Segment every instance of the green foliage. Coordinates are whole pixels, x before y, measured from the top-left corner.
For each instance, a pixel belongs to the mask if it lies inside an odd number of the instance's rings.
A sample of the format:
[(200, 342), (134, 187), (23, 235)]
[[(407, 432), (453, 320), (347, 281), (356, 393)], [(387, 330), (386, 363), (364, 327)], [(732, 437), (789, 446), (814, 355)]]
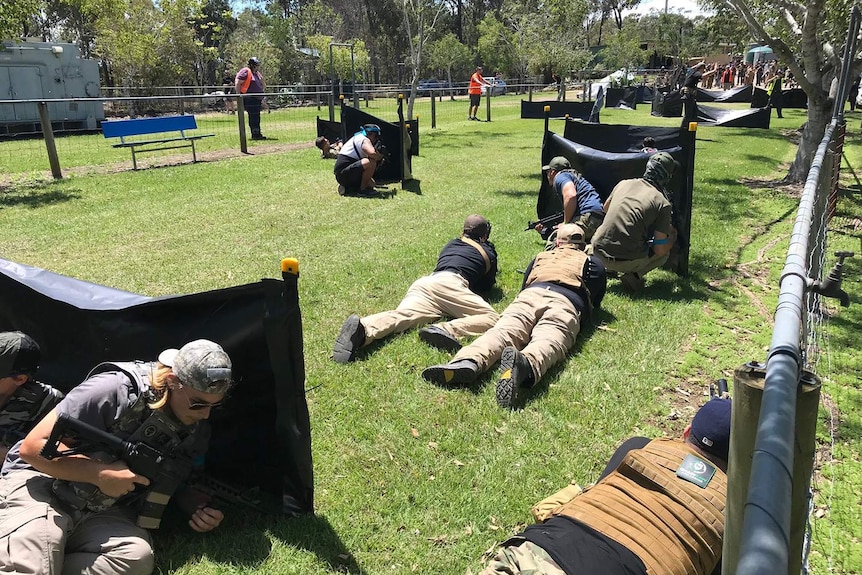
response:
[(4, 0), (0, 5), (0, 41), (7, 39), (18, 41), (25, 31), (25, 24), (32, 14), (36, 13), (40, 5), (40, 0)]
[(634, 26), (624, 26), (624, 28), (610, 38), (605, 48), (599, 51), (606, 67), (616, 70), (621, 68), (627, 70), (630, 68), (635, 67), (646, 62), (648, 58), (648, 53), (641, 48), (639, 37)]
[(267, 36), (265, 27), (266, 17), (261, 12), (248, 9), (239, 14), (236, 31), (232, 35), (225, 50), (226, 69), (228, 73), (235, 74), (246, 65), (250, 57), (258, 57), (261, 61), (261, 72), (267, 85), (278, 83), (278, 75), (282, 65), (282, 53), (280, 49), (272, 45)]
[[(316, 70), (324, 77), (330, 77), (330, 43), (335, 42), (331, 36), (315, 35), (307, 38), (308, 45), (320, 52), (320, 58), (317, 63)], [(352, 72), (351, 51), (349, 47), (341, 46), (332, 46), (332, 64), (337, 78), (350, 79)], [(370, 59), (364, 41), (355, 38), (344, 42), (338, 43), (353, 44), (353, 66), (355, 70), (357, 81), (366, 76), (369, 68)]]
[(472, 51), (458, 40), (453, 33), (449, 33), (433, 42), (428, 46), (428, 67), (433, 71), (446, 72), (448, 76), (453, 74), (460, 77), (469, 74), (473, 57)]
[(513, 48), (514, 33), (492, 14), (488, 13), (478, 27), (479, 32), (478, 51), (481, 61), (487, 73), (492, 73), (498, 70), (509, 70), (514, 67), (516, 59)]

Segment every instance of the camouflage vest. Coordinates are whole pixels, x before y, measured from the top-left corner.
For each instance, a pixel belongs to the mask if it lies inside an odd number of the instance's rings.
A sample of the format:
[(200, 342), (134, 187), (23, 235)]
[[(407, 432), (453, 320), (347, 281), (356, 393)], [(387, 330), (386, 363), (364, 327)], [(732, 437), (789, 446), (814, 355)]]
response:
[(715, 467), (680, 440), (653, 440), (643, 448), (629, 452), (616, 470), (596, 485), (554, 511), (555, 515), (567, 516), (587, 525), (626, 547), (642, 560), (649, 575), (710, 575), (721, 558), (727, 481), (726, 474), (717, 468), (705, 488), (677, 476), (677, 471), (688, 456), (693, 456), (708, 468)]
[(551, 282), (575, 290), (585, 287), (582, 276), (588, 257), (583, 251), (571, 244), (564, 244), (552, 250), (541, 252), (536, 257), (526, 283), (527, 287), (537, 282)]
[[(108, 427), (107, 432), (129, 441), (140, 441), (164, 453), (180, 457), (192, 457), (194, 444), (198, 441), (194, 433), (198, 426), (189, 427), (174, 419), (165, 409), (152, 410), (148, 405), (156, 400), (150, 385), (150, 375), (155, 371), (155, 364), (146, 362), (101, 363), (88, 374), (88, 378), (101, 373), (118, 371), (130, 378), (136, 393), (129, 393), (133, 403)], [(104, 494), (93, 484), (72, 482), (57, 479), (53, 484), (54, 494), (77, 510), (103, 511), (118, 503), (131, 506), (136, 506), (150, 498), (149, 489), (139, 489), (120, 498), (114, 498)], [(114, 461), (118, 458), (99, 453), (91, 455), (103, 462)]]
[(52, 387), (33, 380), (29, 380), (19, 387), (4, 406), (0, 407), (0, 444), (8, 448), (24, 437), (35, 425), (45, 415), (56, 406), (63, 397), (62, 393)]

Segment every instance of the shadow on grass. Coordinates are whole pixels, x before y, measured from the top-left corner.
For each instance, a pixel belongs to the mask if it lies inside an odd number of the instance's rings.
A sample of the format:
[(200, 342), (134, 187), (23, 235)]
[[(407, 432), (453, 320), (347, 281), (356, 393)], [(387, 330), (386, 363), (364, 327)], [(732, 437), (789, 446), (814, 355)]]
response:
[(313, 553), (334, 572), (364, 575), (363, 570), (325, 517), (310, 514), (296, 517), (280, 517), (266, 516), (255, 513), (241, 513), (234, 508), (226, 511), (225, 520), (219, 528), (207, 534), (196, 533), (173, 517), (168, 528), (154, 532), (158, 572), (175, 569), (179, 565), (206, 557), (211, 561), (246, 569), (260, 568), (269, 558), (272, 548), (271, 536), (288, 546)]
[(421, 180), (417, 179), (413, 179), (402, 182), (401, 189), (420, 195), (422, 194), (421, 185)]
[(55, 182), (31, 182), (19, 184), (8, 184), (0, 185), (0, 209), (7, 207), (21, 206), (29, 208), (37, 208), (82, 198), (83, 191), (79, 189), (69, 190), (61, 190), (53, 189)]

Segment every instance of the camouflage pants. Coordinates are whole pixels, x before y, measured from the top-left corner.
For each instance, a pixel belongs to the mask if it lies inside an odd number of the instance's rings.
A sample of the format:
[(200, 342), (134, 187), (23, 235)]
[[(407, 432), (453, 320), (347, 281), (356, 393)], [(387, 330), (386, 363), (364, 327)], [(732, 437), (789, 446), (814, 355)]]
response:
[(528, 541), (515, 539), (511, 541), (512, 545), (504, 544), (487, 566), (479, 575), (567, 575), (547, 553), (543, 548)]

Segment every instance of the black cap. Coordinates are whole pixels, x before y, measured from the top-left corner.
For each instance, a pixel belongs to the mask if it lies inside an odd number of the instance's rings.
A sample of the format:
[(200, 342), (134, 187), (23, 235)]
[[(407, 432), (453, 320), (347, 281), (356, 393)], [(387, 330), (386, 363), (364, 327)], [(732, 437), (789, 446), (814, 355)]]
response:
[(726, 461), (728, 460), (731, 428), (731, 400), (716, 398), (709, 401), (700, 408), (692, 420), (690, 433), (696, 443), (701, 449)]
[(39, 345), (29, 336), (19, 331), (14, 332), (0, 332), (0, 377), (6, 377), (10, 375), (25, 374), (33, 375), (37, 372), (41, 356)]
[(254, 65), (260, 65), (260, 60), (256, 57), (252, 57), (248, 60), (248, 64), (249, 66)]

